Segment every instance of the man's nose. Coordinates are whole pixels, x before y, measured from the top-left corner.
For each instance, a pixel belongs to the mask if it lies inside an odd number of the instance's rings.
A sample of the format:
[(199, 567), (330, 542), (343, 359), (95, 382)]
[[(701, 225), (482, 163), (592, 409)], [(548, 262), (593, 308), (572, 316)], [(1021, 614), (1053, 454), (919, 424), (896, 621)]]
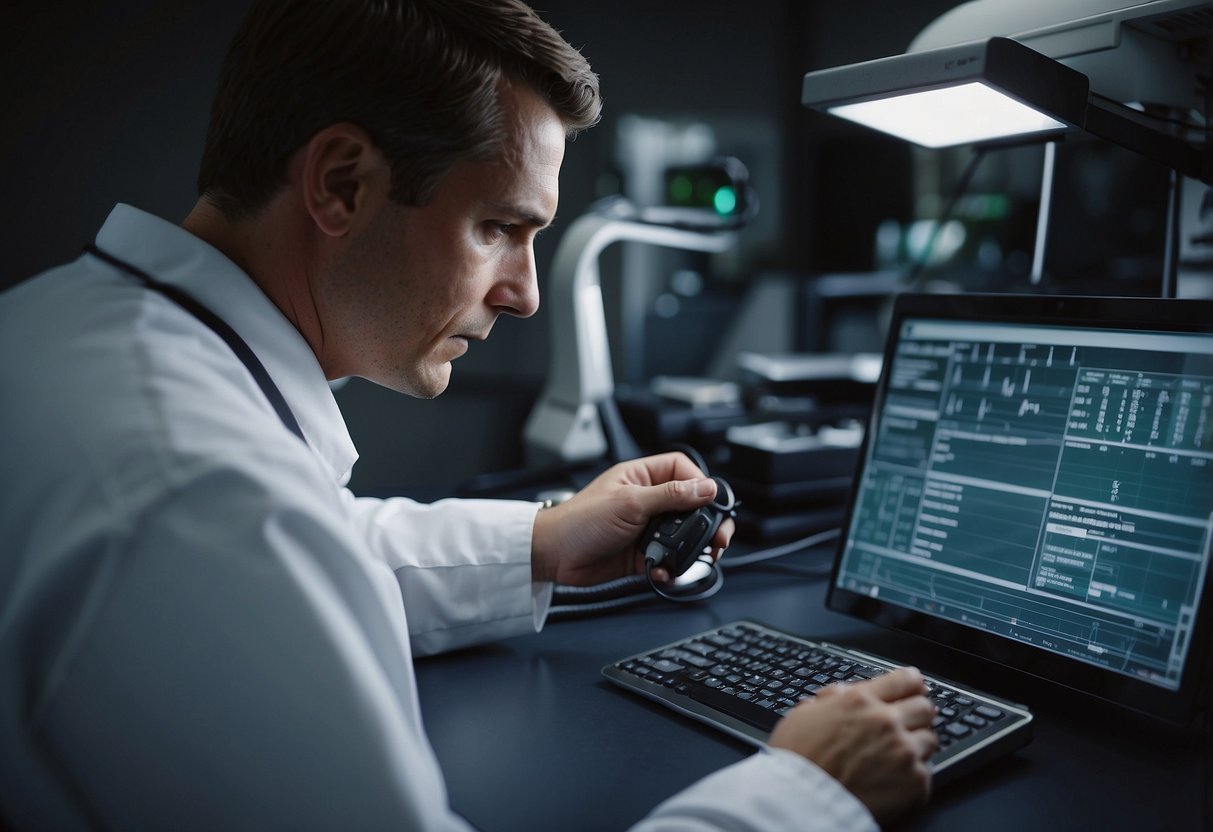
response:
[(539, 307), (540, 302), (537, 273), (533, 248), (527, 247), (502, 265), (503, 271), (494, 287), (490, 301), (491, 305), (503, 312), (517, 317), (526, 318), (535, 314)]

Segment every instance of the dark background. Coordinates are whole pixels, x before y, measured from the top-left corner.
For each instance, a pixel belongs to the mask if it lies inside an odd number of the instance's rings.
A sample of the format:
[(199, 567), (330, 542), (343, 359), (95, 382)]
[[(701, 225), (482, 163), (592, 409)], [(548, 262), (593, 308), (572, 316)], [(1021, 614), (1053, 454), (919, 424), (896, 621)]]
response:
[[(854, 0), (850, 2), (631, 0), (592, 4), (581, 0), (549, 0), (538, 5), (545, 17), (585, 54), (601, 77), (605, 103), (603, 123), (573, 141), (566, 155), (557, 228), (539, 238), (537, 253), (542, 291), (560, 230), (612, 187), (617, 126), (629, 114), (668, 119), (695, 118), (719, 128), (723, 150), (739, 154), (752, 170), (764, 207), (743, 261), (711, 288), (716, 314), (675, 316), (661, 336), (679, 343), (708, 343), (725, 336), (731, 310), (761, 276), (867, 272), (875, 268), (873, 239), (881, 220), (909, 221), (921, 212), (924, 191), (940, 190), (960, 161), (938, 155), (927, 162), (928, 178), (908, 146), (806, 111), (798, 102), (804, 72), (902, 52), (921, 27), (955, 4), (955, 0)], [(196, 200), (194, 182), (218, 67), (246, 4), (235, 0), (122, 0), (96, 4), (9, 3), (3, 13), (4, 49), (0, 51), (4, 126), (0, 133), (2, 288), (77, 255), (118, 201), (179, 222)], [(355, 379), (337, 393), (362, 459), (352, 485), (361, 491), (457, 480), (522, 464), (521, 428), (545, 376), (549, 356), (547, 308), (530, 320), (501, 319), (490, 341), (456, 363), (451, 387), (435, 402), (415, 401)], [(1005, 262), (1021, 270), (1039, 187), (1039, 148), (983, 163), (983, 176), (1017, 198), (1018, 213), (1000, 222)], [(1145, 237), (1156, 233), (1161, 217), (1145, 204)]]

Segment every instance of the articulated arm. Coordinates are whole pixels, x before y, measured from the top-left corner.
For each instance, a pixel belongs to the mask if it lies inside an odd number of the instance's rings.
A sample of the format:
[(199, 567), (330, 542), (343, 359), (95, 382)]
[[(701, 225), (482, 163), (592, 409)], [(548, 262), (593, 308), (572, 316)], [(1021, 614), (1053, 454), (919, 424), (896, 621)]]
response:
[(736, 237), (730, 233), (687, 230), (588, 213), (575, 221), (563, 237), (554, 260), (549, 302), (553, 310), (551, 360), (547, 384), (527, 423), (525, 433), (529, 461), (534, 464), (558, 461), (571, 462), (598, 459), (612, 449), (604, 429), (604, 408), (608, 423), (614, 415), (614, 386), (597, 257), (608, 245), (620, 241), (638, 242), (692, 251), (719, 252), (730, 248)]

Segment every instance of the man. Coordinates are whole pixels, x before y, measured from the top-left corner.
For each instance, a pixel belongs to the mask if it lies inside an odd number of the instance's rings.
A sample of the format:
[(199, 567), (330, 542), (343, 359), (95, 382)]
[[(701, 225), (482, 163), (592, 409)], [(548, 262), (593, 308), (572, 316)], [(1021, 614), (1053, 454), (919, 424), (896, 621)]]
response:
[[(530, 316), (538, 305), (532, 238), (555, 217), (565, 137), (594, 123), (600, 106), (596, 79), (582, 57), (521, 3), (486, 0), (266, 0), (253, 7), (225, 62), (201, 169), (199, 202), (179, 227), (125, 206), (116, 208), (86, 255), (9, 292), (0, 302), (0, 342), (11, 359), (3, 373), (3, 468), (11, 478), (0, 507), (0, 771), (0, 808), (8, 822), (30, 829), (466, 829), (452, 810), (420, 717), (411, 657), (541, 628), (553, 582), (588, 585), (640, 570), (636, 538), (650, 516), (707, 503), (716, 488), (684, 456), (666, 455), (620, 464), (557, 508), (510, 501), (443, 501), (431, 506), (355, 498), (344, 486), (356, 455), (325, 381), (355, 374), (417, 397), (438, 396), (469, 341), (485, 339), (499, 314)], [(926, 798), (934, 739), (920, 675), (908, 669), (866, 683), (830, 689), (784, 718), (765, 750), (670, 798), (641, 828), (869, 828)], [(713, 542), (728, 545), (731, 524)]]

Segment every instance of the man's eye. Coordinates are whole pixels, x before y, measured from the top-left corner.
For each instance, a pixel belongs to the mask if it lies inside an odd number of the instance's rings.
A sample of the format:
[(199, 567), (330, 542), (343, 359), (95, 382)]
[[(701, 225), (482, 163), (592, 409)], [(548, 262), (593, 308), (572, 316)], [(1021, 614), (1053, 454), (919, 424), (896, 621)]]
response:
[(515, 227), (512, 223), (494, 222), (487, 223), (487, 233), (491, 238), (496, 239), (510, 235)]

